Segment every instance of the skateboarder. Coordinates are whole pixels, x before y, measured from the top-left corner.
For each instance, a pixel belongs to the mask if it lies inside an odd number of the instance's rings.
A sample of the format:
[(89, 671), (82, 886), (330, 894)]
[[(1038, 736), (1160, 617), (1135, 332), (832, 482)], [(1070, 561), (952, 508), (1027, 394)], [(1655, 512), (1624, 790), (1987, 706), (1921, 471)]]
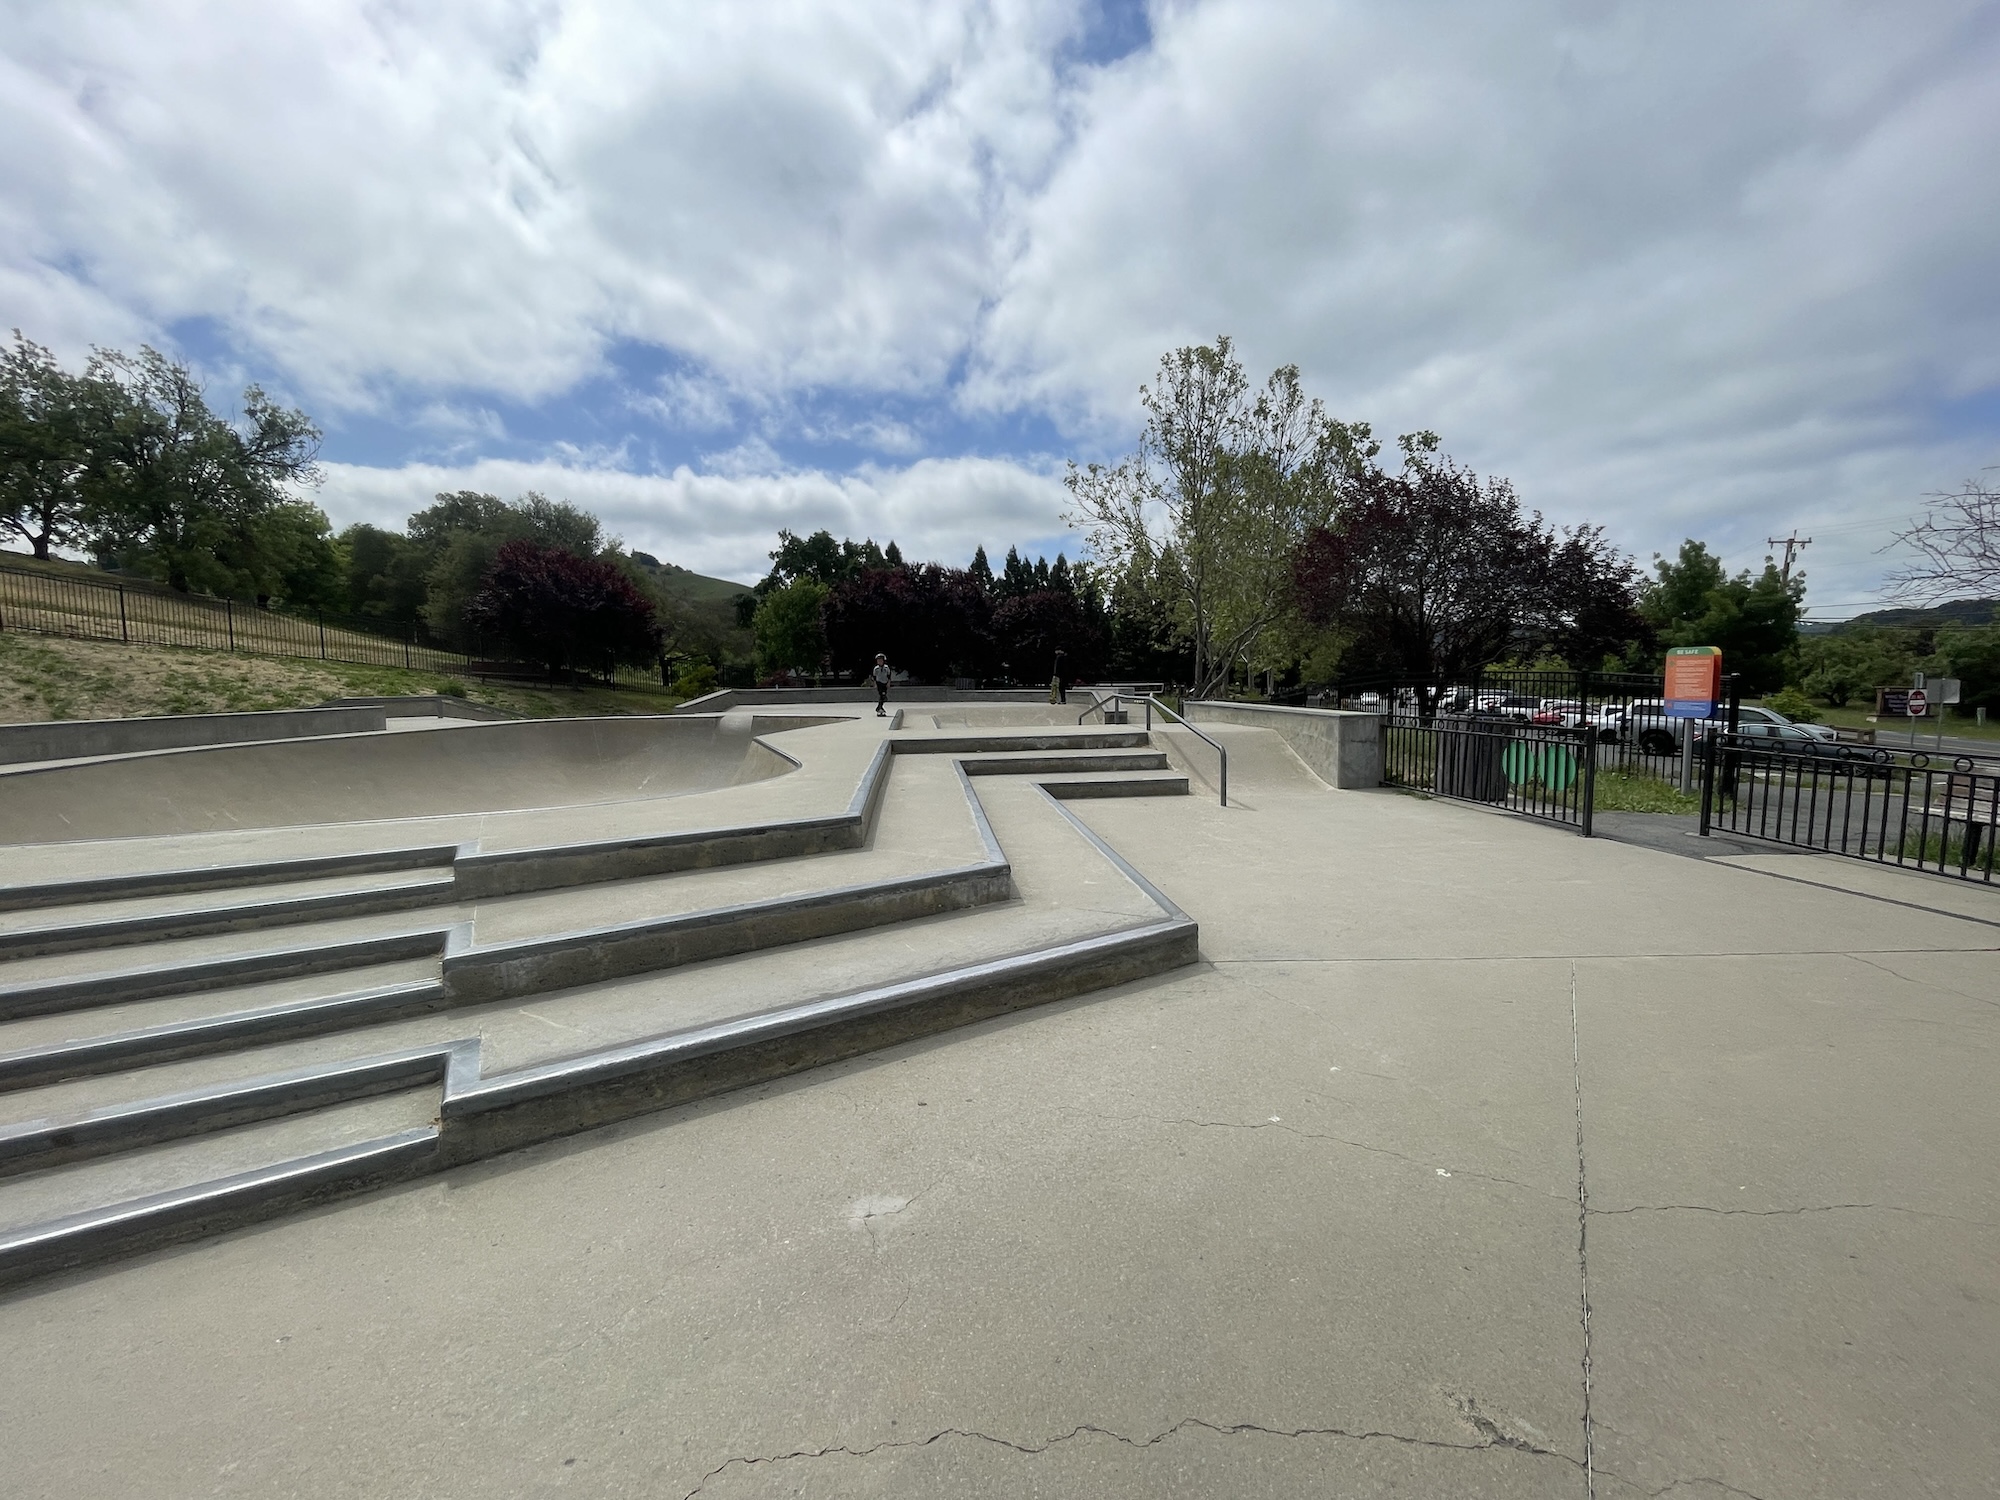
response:
[(877, 653), (871, 675), (875, 684), (878, 697), (876, 712), (877, 716), (886, 716), (886, 706), (892, 674), (885, 653)]

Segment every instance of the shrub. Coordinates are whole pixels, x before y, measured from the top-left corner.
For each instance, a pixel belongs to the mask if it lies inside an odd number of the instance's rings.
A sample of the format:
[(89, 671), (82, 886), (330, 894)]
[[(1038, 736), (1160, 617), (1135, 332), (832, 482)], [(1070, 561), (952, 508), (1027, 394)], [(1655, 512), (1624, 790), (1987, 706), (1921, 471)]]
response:
[(1817, 723), (1821, 717), (1819, 712), (1805, 695), (1796, 688), (1788, 687), (1765, 699), (1765, 706), (1798, 723)]
[(717, 672), (713, 665), (703, 662), (686, 667), (676, 678), (672, 688), (674, 694), (684, 699), (692, 699), (716, 691), (718, 683)]

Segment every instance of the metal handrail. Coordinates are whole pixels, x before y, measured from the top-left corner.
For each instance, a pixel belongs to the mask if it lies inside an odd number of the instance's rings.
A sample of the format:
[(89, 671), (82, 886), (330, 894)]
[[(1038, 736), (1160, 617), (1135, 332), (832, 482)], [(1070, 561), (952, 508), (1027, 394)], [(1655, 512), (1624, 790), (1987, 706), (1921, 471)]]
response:
[[(1107, 700), (1100, 697), (1092, 690), (1093, 703), (1078, 716), (1077, 724), (1081, 726), (1086, 718), (1093, 712), (1099, 712), (1105, 709)], [(1122, 695), (1112, 694), (1108, 701), (1113, 710), (1122, 709)]]
[(1220, 763), (1219, 790), (1219, 804), (1227, 806), (1227, 753), (1224, 747), (1149, 693), (1145, 698), (1146, 708), (1146, 729), (1150, 734), (1152, 727), (1152, 710), (1157, 707), (1161, 713), (1185, 727), (1217, 751)]

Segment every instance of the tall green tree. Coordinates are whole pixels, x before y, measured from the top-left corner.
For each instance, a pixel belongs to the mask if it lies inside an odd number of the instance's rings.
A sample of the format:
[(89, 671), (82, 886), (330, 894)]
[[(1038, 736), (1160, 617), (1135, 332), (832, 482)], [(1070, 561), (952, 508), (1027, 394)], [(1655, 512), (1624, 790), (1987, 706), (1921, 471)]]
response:
[(1769, 558), (1758, 575), (1746, 569), (1729, 576), (1720, 558), (1698, 541), (1687, 539), (1674, 559), (1655, 558), (1655, 577), (1641, 588), (1640, 609), (1666, 646), (1716, 646), (1722, 651), (1725, 672), (1736, 672), (1745, 691), (1763, 692), (1782, 687), (1794, 665), (1806, 585), (1802, 574), (1786, 580)]
[(1226, 336), (1209, 345), (1183, 347), (1162, 357), (1156, 383), (1140, 389), (1145, 422), (1137, 452), (1116, 466), (1070, 467), (1066, 482), (1075, 503), (1068, 520), (1085, 531), (1098, 561), (1116, 573), (1140, 555), (1155, 558), (1174, 595), (1178, 617), (1193, 645), (1195, 694), (1217, 691), (1235, 662), (1292, 608), (1290, 580), (1293, 556), (1306, 537), (1329, 522), (1349, 473), (1376, 449), (1365, 424), (1345, 424), (1329, 417), (1320, 402), (1305, 396), (1296, 366), (1281, 367), (1254, 393)]
[(753, 624), (758, 672), (765, 675), (786, 671), (817, 673), (826, 652), (826, 639), (821, 620), (821, 608), (830, 591), (827, 586), (811, 578), (799, 578), (767, 594), (757, 609)]
[(49, 350), (25, 338), (17, 328), (11, 345), (0, 357), (0, 535), (24, 542), (38, 559), (49, 560), (51, 548), (82, 545), (88, 534), (88, 479), (97, 453), (95, 418), (111, 409), (110, 393), (93, 389), (89, 378), (64, 371)]
[(91, 361), (92, 390), (103, 404), (93, 415), (99, 457), (91, 478), (93, 541), (98, 550), (162, 577), (177, 591), (201, 587), (224, 593), (246, 587), (241, 560), (256, 551), (258, 529), (295, 486), (319, 482), (316, 458), (320, 434), (301, 411), (281, 407), (254, 384), (243, 392), (241, 415), (232, 423), (210, 409), (201, 385), (188, 367), (146, 346), (137, 357), (102, 351)]

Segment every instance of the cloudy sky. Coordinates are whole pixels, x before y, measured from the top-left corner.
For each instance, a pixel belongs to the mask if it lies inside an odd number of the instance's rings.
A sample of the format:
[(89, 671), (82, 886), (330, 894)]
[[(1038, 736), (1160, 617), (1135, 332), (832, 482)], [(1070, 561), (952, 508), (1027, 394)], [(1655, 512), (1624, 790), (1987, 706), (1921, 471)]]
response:
[(1232, 333), (1254, 375), (1293, 361), (1335, 412), (1390, 433), (1425, 426), (1557, 520), (1597, 519), (1640, 558), (1694, 534), (1745, 566), (1797, 526), (1818, 615), (1867, 607), (1891, 528), (1932, 492), (2000, 462), (2000, 8), (1957, 2), (1470, 0), (822, 0), (0, 0), (0, 319), (67, 355), (150, 342), (195, 362), (221, 395), (252, 378), (301, 405), (326, 429), (323, 504), (335, 520), (395, 523), (439, 488), (538, 489), (590, 505), (633, 545), (711, 573), (754, 579), (779, 525), (896, 538), (908, 553), (962, 563), (975, 544), (1076, 550), (1061, 525), (1063, 460), (1117, 456), (1136, 436), (1138, 387), (1167, 347)]

